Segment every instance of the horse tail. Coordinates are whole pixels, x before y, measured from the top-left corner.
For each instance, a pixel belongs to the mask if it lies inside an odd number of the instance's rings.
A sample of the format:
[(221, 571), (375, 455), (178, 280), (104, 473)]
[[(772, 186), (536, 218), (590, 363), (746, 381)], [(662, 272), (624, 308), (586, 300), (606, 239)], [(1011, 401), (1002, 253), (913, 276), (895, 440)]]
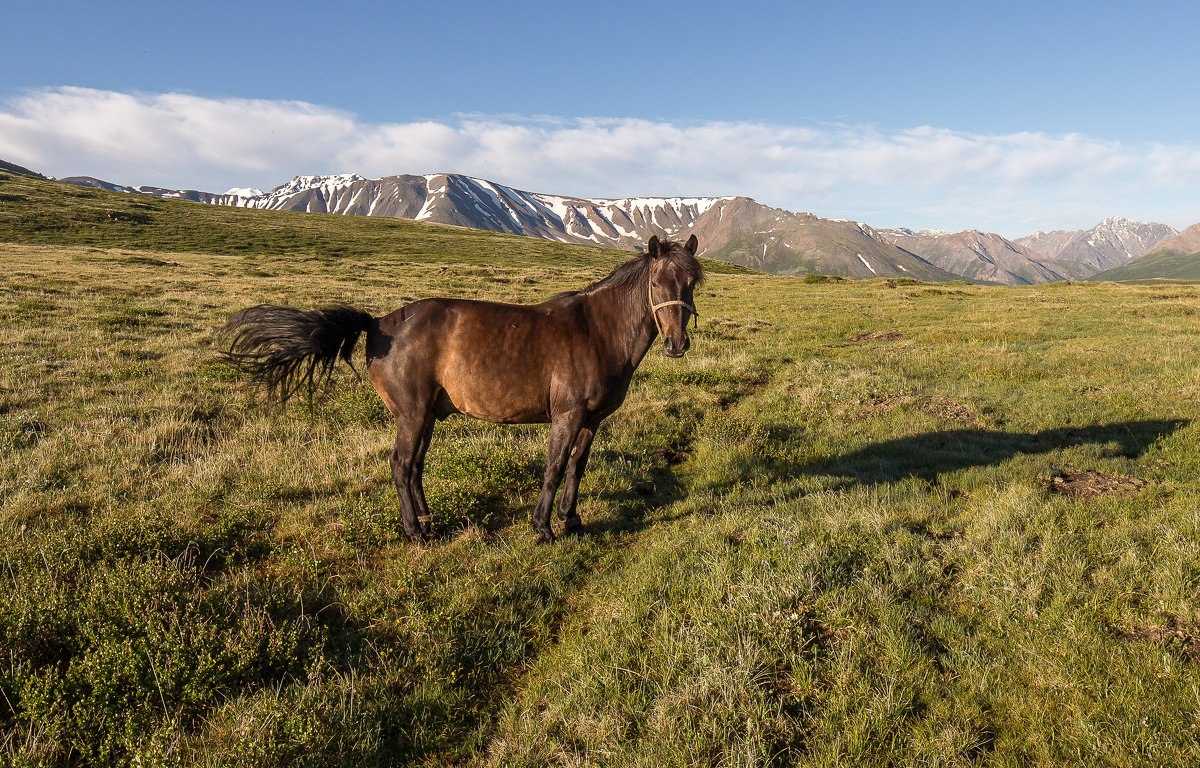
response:
[(257, 305), (232, 315), (220, 332), (229, 339), (229, 348), (222, 355), (231, 365), (266, 384), (269, 394), (278, 397), (281, 405), (301, 389), (306, 389), (310, 404), (315, 393), (327, 387), (330, 375), (339, 357), (353, 368), (351, 355), (362, 332), (370, 327), (374, 319), (367, 313), (345, 305), (339, 305), (308, 311), (277, 305)]

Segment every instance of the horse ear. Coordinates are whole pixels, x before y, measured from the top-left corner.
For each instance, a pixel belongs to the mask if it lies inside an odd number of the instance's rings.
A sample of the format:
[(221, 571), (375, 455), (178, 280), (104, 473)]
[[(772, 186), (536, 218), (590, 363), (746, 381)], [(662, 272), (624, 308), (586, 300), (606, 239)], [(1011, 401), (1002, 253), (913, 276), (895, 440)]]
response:
[(647, 242), (647, 253), (653, 258), (658, 258), (660, 255), (660, 244), (656, 235), (650, 238)]
[(694, 256), (698, 247), (698, 242), (697, 238), (694, 234), (690, 236), (685, 245), (685, 249), (689, 254)]

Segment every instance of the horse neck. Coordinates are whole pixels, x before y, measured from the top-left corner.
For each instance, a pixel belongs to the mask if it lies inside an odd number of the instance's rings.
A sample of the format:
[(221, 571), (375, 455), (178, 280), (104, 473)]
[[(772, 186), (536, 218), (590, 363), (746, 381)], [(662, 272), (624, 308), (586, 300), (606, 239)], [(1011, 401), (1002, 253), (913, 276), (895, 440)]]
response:
[(623, 358), (635, 369), (649, 349), (658, 333), (650, 308), (647, 276), (645, 280), (636, 281), (633, 286), (618, 286), (599, 289), (589, 296), (592, 311), (596, 319), (605, 329), (603, 339), (609, 346), (614, 358)]

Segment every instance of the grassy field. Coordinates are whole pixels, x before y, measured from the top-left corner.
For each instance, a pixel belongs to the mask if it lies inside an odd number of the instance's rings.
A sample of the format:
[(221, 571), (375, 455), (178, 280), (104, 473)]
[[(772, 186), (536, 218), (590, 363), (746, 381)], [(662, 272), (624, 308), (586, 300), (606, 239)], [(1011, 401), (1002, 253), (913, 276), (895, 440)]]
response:
[(453, 417), (437, 427), (425, 487), (443, 538), (420, 548), (404, 542), (387, 462), (391, 436), (386, 413), (369, 386), (344, 368), (329, 400), (278, 414), (216, 359), (214, 330), (233, 311), (263, 300), (309, 307), (343, 300), (380, 314), (416, 297), (445, 294), (530, 302), (598, 278), (623, 258), (611, 252), (404, 222), (229, 210), (79, 190), (8, 176), (0, 181), (0, 765), (42, 765), (938, 765), (1196, 765), (1200, 760), (1200, 431), (1200, 286), (1069, 284), (1008, 288), (879, 280), (857, 282), (714, 273), (696, 298), (702, 321), (685, 360), (648, 356), (623, 407), (599, 434), (579, 504), (589, 535), (537, 547), (527, 520), (539, 487), (545, 427), (500, 427)]

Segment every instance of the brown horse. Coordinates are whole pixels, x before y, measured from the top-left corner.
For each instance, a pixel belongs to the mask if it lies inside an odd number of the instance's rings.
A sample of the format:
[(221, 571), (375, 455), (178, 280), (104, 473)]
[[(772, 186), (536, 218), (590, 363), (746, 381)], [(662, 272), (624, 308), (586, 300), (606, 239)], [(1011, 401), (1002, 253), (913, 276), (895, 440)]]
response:
[(430, 537), (429, 516), (422, 484), (423, 463), (435, 422), (457, 412), (496, 423), (551, 423), (548, 455), (541, 492), (531, 519), (540, 543), (554, 541), (549, 513), (564, 472), (567, 479), (557, 507), (567, 533), (583, 529), (576, 509), (578, 485), (585, 469), (594, 435), (602, 420), (622, 405), (633, 373), (660, 332), (666, 356), (681, 357), (689, 348), (687, 321), (696, 315), (693, 292), (704, 276), (696, 257), (697, 239), (692, 235), (685, 245), (651, 236), (645, 252), (620, 265), (606, 277), (580, 291), (560, 294), (534, 306), (442, 298), (417, 301), (378, 319), (356, 309), (340, 306), (311, 311), (262, 304), (235, 314), (222, 330), (231, 338), (227, 360), (262, 380), (284, 402), (303, 387), (310, 396), (328, 377), (339, 356), (348, 364), (361, 332), (366, 331), (367, 375), (395, 420), (398, 430), (390, 458), (406, 535), (416, 542)]

